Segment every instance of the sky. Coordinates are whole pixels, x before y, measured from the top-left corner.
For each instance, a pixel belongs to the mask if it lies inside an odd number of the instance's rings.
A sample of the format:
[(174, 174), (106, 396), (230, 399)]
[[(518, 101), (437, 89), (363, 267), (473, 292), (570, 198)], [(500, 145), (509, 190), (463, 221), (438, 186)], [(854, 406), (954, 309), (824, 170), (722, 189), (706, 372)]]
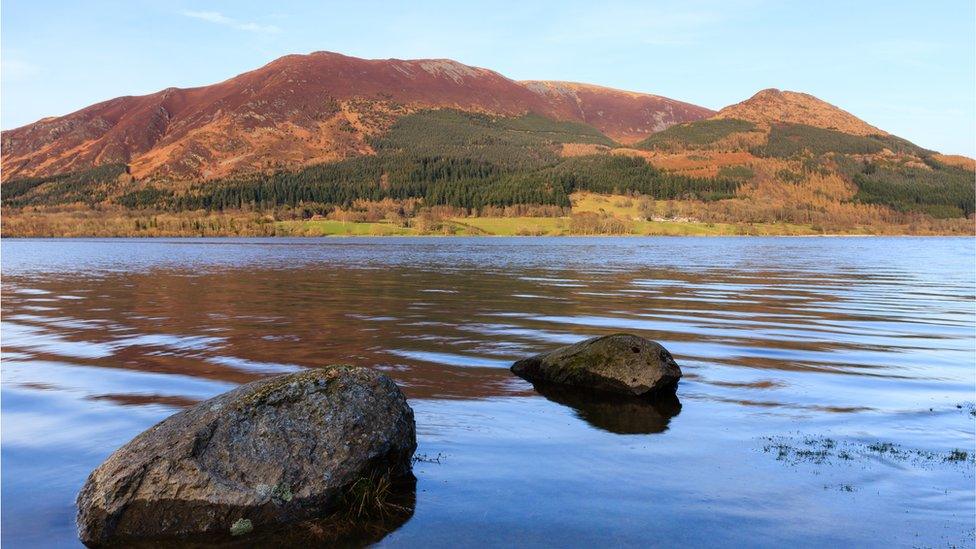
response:
[(119, 96), (147, 94), (169, 87), (191, 87), (217, 82), (260, 66), (282, 55), (326, 50), (366, 58), (448, 58), (497, 71), (513, 79), (544, 79), (577, 81), (661, 95), (715, 109), (744, 100), (760, 89), (773, 87), (809, 93), (849, 111), (873, 125), (934, 150), (976, 157), (976, 4), (973, 0), (889, 1), (692, 0), (678, 1), (558, 1), (476, 2), (278, 1), (90, 0), (84, 1), (2, 0), (0, 8), (0, 128), (11, 129), (47, 116), (67, 114), (96, 102)]

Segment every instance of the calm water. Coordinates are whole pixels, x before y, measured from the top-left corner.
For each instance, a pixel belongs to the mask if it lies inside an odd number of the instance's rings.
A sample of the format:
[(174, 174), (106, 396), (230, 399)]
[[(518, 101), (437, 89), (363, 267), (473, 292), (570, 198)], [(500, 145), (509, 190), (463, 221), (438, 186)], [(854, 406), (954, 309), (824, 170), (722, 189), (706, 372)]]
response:
[[(726, 544), (745, 545), (972, 546), (974, 542), (974, 393), (976, 353), (974, 318), (974, 240), (962, 238), (724, 239), (441, 239), (280, 240), (3, 240), (2, 244), (2, 541), (5, 547), (76, 545), (73, 500), (89, 471), (129, 438), (179, 409), (259, 377), (342, 361), (385, 370), (404, 387), (417, 414), (419, 444), (413, 517), (384, 536), (380, 544), (415, 547), (465, 545), (529, 546)], [(659, 341), (671, 350), (684, 371), (676, 406), (620, 408), (557, 394), (542, 396), (506, 369), (519, 358), (595, 335), (627, 330)]]

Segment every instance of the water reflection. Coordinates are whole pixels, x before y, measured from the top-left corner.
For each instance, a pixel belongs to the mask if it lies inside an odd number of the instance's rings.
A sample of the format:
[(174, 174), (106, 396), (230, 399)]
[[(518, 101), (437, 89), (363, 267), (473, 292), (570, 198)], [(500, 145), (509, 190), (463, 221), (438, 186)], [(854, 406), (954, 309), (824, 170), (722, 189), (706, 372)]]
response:
[[(972, 239), (479, 239), (89, 241), (3, 240), (2, 323), (3, 541), (17, 547), (74, 544), (73, 499), (88, 472), (120, 444), (175, 411), (260, 377), (338, 362), (373, 367), (395, 377), (417, 410), (421, 452), (447, 456), (440, 464), (420, 464), (415, 516), (380, 543), (421, 546), (483, 543), (486, 533), (511, 545), (598, 544), (610, 540), (640, 546), (650, 524), (664, 544), (707, 545), (717, 532), (731, 544), (793, 544), (785, 535), (804, 523), (809, 544), (897, 543), (920, 531), (919, 544), (946, 545), (946, 539), (928, 536), (973, 515), (971, 469), (878, 470), (873, 463), (785, 478), (752, 448), (757, 437), (805, 429), (872, 441), (882, 439), (939, 452), (971, 448), (976, 435), (965, 403), (974, 401), (974, 244)], [(539, 393), (508, 370), (512, 362), (559, 346), (623, 330), (663, 343), (681, 364), (680, 403), (606, 402), (542, 389)], [(830, 482), (864, 486), (848, 506), (823, 489)], [(663, 433), (653, 437), (619, 437), (623, 433)], [(899, 538), (871, 538), (879, 530)], [(723, 471), (703, 479), (702, 471)]]
[(216, 535), (174, 539), (156, 539), (149, 541), (137, 541), (125, 540), (120, 546), (142, 549), (165, 547), (179, 547), (185, 549), (203, 549), (215, 547), (230, 549), (262, 547), (365, 547), (378, 543), (412, 518), (416, 507), (416, 477), (409, 476), (395, 482), (382, 501), (382, 507), (375, 508), (364, 514), (339, 514), (327, 518), (308, 520), (269, 530), (259, 528), (237, 539), (224, 535)]
[[(263, 376), (336, 362), (375, 366), (392, 372), (414, 398), (473, 398), (525, 394), (524, 386), (513, 382), (505, 367), (512, 361), (563, 344), (606, 333), (629, 331), (660, 341), (694, 370), (703, 365), (779, 371), (798, 371), (863, 376), (967, 379), (970, 289), (947, 286), (939, 297), (916, 297), (918, 309), (904, 312), (904, 292), (918, 283), (863, 273), (844, 281), (799, 270), (756, 273), (646, 269), (617, 272), (558, 269), (518, 275), (490, 270), (433, 270), (404, 266), (386, 269), (364, 269), (339, 263), (296, 269), (248, 267), (246, 275), (235, 268), (195, 273), (162, 268), (78, 278), (82, 273), (42, 276), (7, 275), (4, 279), (4, 351), (15, 361), (27, 359), (244, 383)], [(36, 299), (50, 299), (43, 310), (36, 310)]]
[(551, 384), (534, 384), (535, 389), (548, 400), (573, 408), (578, 417), (596, 428), (619, 434), (643, 434), (660, 433), (667, 430), (671, 419), (681, 412), (681, 403), (675, 394), (660, 396), (654, 399), (632, 397), (594, 392), (584, 392), (577, 389)]

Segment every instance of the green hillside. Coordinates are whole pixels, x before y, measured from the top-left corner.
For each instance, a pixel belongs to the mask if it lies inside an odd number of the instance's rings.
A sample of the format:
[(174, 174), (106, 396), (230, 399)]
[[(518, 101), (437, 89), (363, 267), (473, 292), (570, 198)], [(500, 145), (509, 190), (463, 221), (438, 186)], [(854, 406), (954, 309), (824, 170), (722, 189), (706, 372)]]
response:
[(121, 169), (107, 167), (57, 178), (60, 183), (43, 192), (35, 181), (10, 182), (17, 192), (4, 196), (4, 205), (48, 205), (105, 200), (130, 208), (176, 211), (287, 207), (304, 206), (324, 213), (334, 206), (347, 207), (357, 200), (422, 199), (425, 206), (446, 205), (476, 211), (483, 207), (528, 204), (569, 207), (569, 194), (579, 190), (607, 193), (635, 192), (662, 199), (690, 198), (710, 201), (731, 196), (741, 181), (733, 178), (699, 179), (662, 172), (641, 159), (601, 155), (564, 158), (558, 153), (562, 143), (578, 143), (609, 146), (615, 145), (610, 139), (584, 123), (554, 121), (535, 115), (507, 118), (449, 110), (431, 110), (408, 115), (397, 121), (388, 133), (371, 141), (377, 154), (271, 174), (198, 182), (179, 192), (166, 188), (164, 181), (121, 191), (110, 198), (106, 192), (83, 196), (77, 192), (62, 192), (61, 187), (87, 184), (110, 189), (105, 183), (92, 183), (101, 175), (105, 181), (114, 181)]
[[(641, 195), (653, 200), (684, 201), (690, 204), (725, 204), (708, 215), (724, 222), (771, 218), (786, 221), (810, 216), (794, 212), (818, 210), (817, 217), (830, 216), (822, 206), (804, 205), (798, 210), (789, 198), (780, 198), (784, 214), (762, 213), (763, 201), (747, 204), (739, 194), (740, 187), (771, 177), (782, 185), (802, 188), (813, 176), (839, 175), (857, 190), (845, 203), (879, 205), (900, 213), (919, 213), (939, 219), (971, 216), (975, 201), (972, 171), (937, 162), (930, 152), (898, 137), (883, 135), (858, 136), (799, 124), (775, 124), (763, 133), (752, 123), (731, 119), (706, 120), (671, 127), (637, 144), (655, 155), (675, 155), (690, 161), (709, 160), (708, 146), (735, 133), (751, 132), (752, 148), (737, 153), (747, 161), (700, 173), (661, 169), (639, 156), (608, 154), (619, 145), (587, 124), (552, 120), (539, 116), (501, 117), (445, 109), (416, 112), (398, 119), (386, 133), (370, 140), (375, 154), (288, 171), (195, 182), (133, 181), (119, 163), (51, 177), (14, 180), (2, 184), (2, 203), (5, 208), (83, 207), (116, 207), (138, 212), (264, 212), (288, 209), (294, 215), (325, 215), (387, 200), (402, 205), (399, 215), (409, 217), (426, 207), (447, 206), (464, 215), (480, 215), (486, 209), (525, 205), (553, 208), (548, 215), (569, 210), (573, 193), (590, 192), (608, 195)], [(563, 144), (594, 146), (590, 155), (563, 157)], [(811, 189), (801, 196), (816, 197), (819, 191)], [(686, 208), (686, 215), (700, 215)]]
[(678, 150), (709, 145), (727, 137), (735, 133), (752, 131), (756, 126), (750, 122), (733, 119), (708, 119), (694, 122), (676, 125), (654, 134), (637, 144), (637, 148), (649, 150), (655, 149), (670, 150)]

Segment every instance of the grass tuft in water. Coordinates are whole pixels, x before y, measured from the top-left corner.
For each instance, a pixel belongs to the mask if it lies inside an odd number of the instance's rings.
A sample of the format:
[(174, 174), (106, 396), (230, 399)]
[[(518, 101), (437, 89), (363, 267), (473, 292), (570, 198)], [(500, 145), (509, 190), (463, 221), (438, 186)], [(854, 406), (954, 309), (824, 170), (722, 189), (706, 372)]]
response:
[(342, 501), (343, 517), (350, 520), (358, 520), (368, 518), (384, 517), (407, 511), (405, 507), (395, 502), (394, 484), (388, 472), (375, 472), (358, 479), (346, 489)]
[(859, 458), (883, 457), (887, 459), (911, 463), (920, 467), (933, 465), (937, 463), (957, 463), (976, 462), (976, 458), (969, 452), (959, 449), (954, 449), (947, 454), (915, 448), (903, 448), (891, 442), (879, 441), (868, 444), (860, 442), (839, 442), (831, 438), (811, 435), (801, 437), (779, 436), (763, 437), (762, 452), (775, 454), (776, 459), (794, 466), (804, 462), (818, 465), (831, 464), (833, 459), (851, 462)]
[(874, 452), (882, 454), (886, 454), (897, 455), (901, 453), (897, 446), (891, 443), (887, 442), (876, 442), (868, 445), (868, 449)]
[(427, 454), (416, 454), (412, 459), (414, 463), (428, 463), (441, 464), (441, 459), (447, 457), (441, 453), (437, 453), (436, 456), (431, 456)]
[(945, 459), (945, 461), (954, 462), (959, 462), (966, 461), (969, 455), (968, 452), (957, 449), (953, 449)]

